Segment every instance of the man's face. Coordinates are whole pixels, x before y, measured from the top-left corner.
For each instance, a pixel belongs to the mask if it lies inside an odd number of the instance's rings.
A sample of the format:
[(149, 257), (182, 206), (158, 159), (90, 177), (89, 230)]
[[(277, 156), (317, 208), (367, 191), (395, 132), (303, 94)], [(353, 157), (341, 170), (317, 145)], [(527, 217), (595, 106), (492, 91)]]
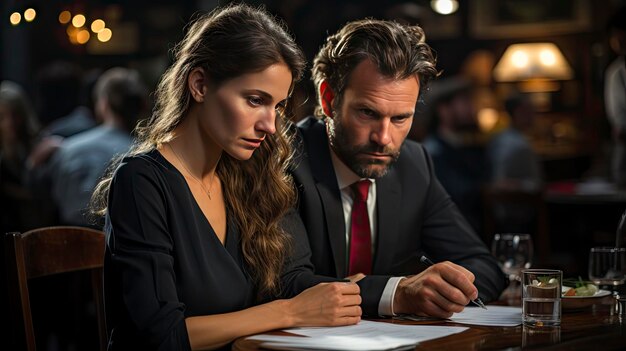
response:
[(626, 31), (621, 30), (617, 29), (613, 29), (610, 34), (609, 42), (610, 46), (615, 53), (620, 56), (626, 56)]
[(370, 60), (364, 60), (354, 69), (341, 99), (339, 107), (331, 101), (329, 105), (333, 107), (334, 111), (327, 122), (327, 131), (332, 149), (343, 162), (358, 175), (365, 178), (379, 178), (385, 175), (390, 165), (398, 159), (401, 147), (411, 127), (414, 111), (420, 88), (417, 76), (401, 80), (386, 77), (382, 75)]

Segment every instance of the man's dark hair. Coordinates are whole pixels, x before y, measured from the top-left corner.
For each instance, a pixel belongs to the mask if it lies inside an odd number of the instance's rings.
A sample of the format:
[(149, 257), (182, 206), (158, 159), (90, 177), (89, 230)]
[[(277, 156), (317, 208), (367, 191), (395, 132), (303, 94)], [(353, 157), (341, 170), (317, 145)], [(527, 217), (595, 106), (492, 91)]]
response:
[[(438, 74), (435, 67), (436, 60), (430, 47), (425, 42), (425, 35), (422, 29), (417, 25), (413, 26), (403, 25), (393, 21), (386, 21), (370, 19), (365, 19), (348, 23), (334, 35), (328, 37), (326, 42), (322, 47), (313, 62), (312, 76), (320, 102), (319, 90), (320, 84), (326, 80), (335, 95), (335, 105), (341, 104), (344, 90), (352, 72), (358, 64), (364, 60), (369, 59), (375, 64), (382, 75), (395, 79), (405, 79), (416, 74), (420, 83), (420, 91), (425, 91), (429, 81)], [(324, 116), (321, 107), (317, 105), (315, 113), (320, 117)]]
[(147, 106), (147, 91), (137, 72), (133, 70), (117, 67), (108, 70), (101, 75), (94, 88), (94, 98), (96, 101), (102, 98), (105, 98), (109, 107), (122, 121), (129, 132), (133, 129), (137, 121), (145, 110)]

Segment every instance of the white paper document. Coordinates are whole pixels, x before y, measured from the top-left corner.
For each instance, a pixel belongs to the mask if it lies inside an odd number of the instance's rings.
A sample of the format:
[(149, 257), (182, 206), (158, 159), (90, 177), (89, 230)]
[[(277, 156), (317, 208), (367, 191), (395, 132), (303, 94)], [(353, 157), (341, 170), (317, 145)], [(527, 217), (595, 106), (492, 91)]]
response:
[(450, 321), (458, 323), (485, 326), (496, 326), (511, 327), (520, 325), (522, 322), (522, 310), (520, 307), (498, 306), (489, 305), (487, 310), (477, 307), (467, 307), (460, 313), (455, 313), (450, 319)]
[(261, 346), (265, 348), (287, 350), (394, 350), (411, 349), (416, 343), (459, 333), (469, 328), (463, 327), (429, 326), (425, 325), (401, 325), (382, 322), (362, 321), (358, 325), (339, 327), (301, 328), (286, 329), (291, 333), (301, 335), (306, 337), (290, 336), (260, 335), (252, 336), (247, 339), (262, 341)]
[[(522, 309), (518, 307), (498, 306), (489, 305), (487, 310), (477, 307), (467, 307), (460, 313), (455, 313), (450, 319), (444, 320), (439, 320), (443, 322), (452, 322), (464, 324), (485, 326), (513, 327), (522, 324)], [(411, 315), (402, 315), (397, 318), (402, 319), (416, 321), (438, 321), (436, 318)]]

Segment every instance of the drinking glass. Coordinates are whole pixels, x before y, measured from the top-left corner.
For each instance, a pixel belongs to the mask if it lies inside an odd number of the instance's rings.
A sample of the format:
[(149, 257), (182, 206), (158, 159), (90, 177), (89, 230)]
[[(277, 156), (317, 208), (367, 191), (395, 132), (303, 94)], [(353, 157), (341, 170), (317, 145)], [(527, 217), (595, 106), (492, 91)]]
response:
[(610, 289), (614, 291), (616, 287), (625, 283), (626, 281), (626, 248), (608, 247), (595, 247), (590, 249), (588, 277), (596, 284), (600, 286), (609, 286)]
[(510, 281), (520, 281), (520, 272), (524, 269), (530, 268), (533, 256), (533, 244), (530, 234), (518, 234), (508, 233), (506, 234), (495, 234), (492, 244), (492, 253), (498, 261), (504, 273), (508, 275)]
[(561, 300), (562, 278), (562, 271), (558, 270), (539, 269), (523, 270), (522, 273), (522, 320), (525, 325), (540, 327), (547, 326), (556, 326), (560, 325), (561, 317)]

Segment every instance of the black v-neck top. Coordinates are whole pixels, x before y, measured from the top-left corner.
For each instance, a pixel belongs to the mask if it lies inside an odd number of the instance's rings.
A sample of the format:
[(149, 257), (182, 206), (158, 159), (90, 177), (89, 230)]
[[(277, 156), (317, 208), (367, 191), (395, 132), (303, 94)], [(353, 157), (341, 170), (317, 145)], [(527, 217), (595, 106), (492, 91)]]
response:
[(184, 319), (188, 317), (232, 312), (253, 306), (256, 291), (241, 254), (239, 229), (229, 221), (224, 246), (220, 241), (195, 200), (182, 174), (157, 151), (153, 151), (126, 158), (115, 173), (110, 189), (106, 228), (107, 242), (105, 261), (105, 302), (108, 329), (112, 329), (109, 350), (189, 350), (190, 346)]

